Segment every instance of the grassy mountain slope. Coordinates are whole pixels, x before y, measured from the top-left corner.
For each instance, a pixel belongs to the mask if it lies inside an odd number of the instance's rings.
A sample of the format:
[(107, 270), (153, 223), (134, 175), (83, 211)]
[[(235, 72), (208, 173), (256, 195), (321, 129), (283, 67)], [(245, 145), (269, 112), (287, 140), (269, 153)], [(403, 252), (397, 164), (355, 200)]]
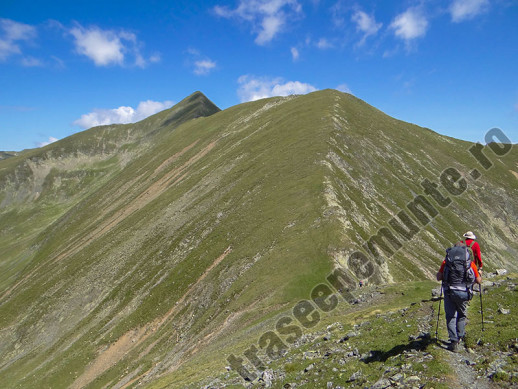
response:
[(220, 110), (202, 94), (197, 92), (171, 108), (135, 124), (103, 126), (90, 129), (39, 149), (27, 150), (13, 155), (0, 163), (0, 232), (0, 250), (3, 254), (0, 263), (0, 291), (6, 289), (23, 267), (33, 258), (35, 251), (27, 248), (33, 247), (36, 237), (74, 205), (99, 188), (121, 171), (124, 166), (153, 144), (161, 142), (161, 136), (170, 132), (183, 122), (202, 116), (208, 116)]
[(204, 361), (206, 370), (224, 365), (227, 353), (243, 349), (251, 335), (261, 331), (261, 323), (291, 309), (298, 300), (308, 298), (312, 288), (323, 281), (337, 265), (347, 268), (353, 283), (365, 272), (360, 264), (347, 261), (350, 254), (362, 248), (389, 220), (424, 191), (420, 183), (425, 178), (436, 183), (444, 170), (452, 167), (466, 175), (476, 166), (483, 174), (478, 180), (469, 180), (466, 192), (454, 197), (449, 207), (436, 207), (441, 212), (424, 226), (414, 220), (420, 231), (391, 256), (389, 251), (372, 260), (374, 272), (368, 279), (372, 283), (428, 279), (435, 273), (445, 247), (470, 228), (480, 235), (488, 266), (516, 269), (516, 206), (518, 159), (516, 148), (500, 159), (486, 152), (495, 165), (486, 172), (468, 152), (471, 145), (389, 117), (352, 96), (329, 90), (308, 95), (268, 99), (235, 106), (220, 112), (198, 92), (176, 106), (136, 124), (95, 128), (38, 150), (0, 161), (1, 248), (6, 250), (0, 264), (8, 271), (0, 283), (0, 377), (12, 387), (121, 387), (173, 376), (194, 361)]

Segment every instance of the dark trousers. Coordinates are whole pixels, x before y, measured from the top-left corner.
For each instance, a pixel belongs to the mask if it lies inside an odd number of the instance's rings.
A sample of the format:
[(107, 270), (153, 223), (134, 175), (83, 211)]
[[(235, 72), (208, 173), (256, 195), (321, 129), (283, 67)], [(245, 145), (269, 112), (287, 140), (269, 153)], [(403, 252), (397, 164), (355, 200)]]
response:
[(467, 308), (469, 301), (469, 296), (467, 291), (455, 290), (446, 290), (444, 297), (444, 306), (449, 339), (452, 342), (457, 342), (465, 335), (465, 331)]

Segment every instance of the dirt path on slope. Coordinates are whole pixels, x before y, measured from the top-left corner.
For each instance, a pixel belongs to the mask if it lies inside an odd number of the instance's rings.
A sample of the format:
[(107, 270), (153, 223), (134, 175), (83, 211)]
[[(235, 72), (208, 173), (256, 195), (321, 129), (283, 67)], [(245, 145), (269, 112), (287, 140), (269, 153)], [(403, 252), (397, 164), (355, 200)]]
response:
[(483, 376), (479, 377), (476, 370), (472, 366), (474, 359), (472, 355), (465, 351), (463, 347), (459, 347), (460, 352), (455, 353), (445, 350), (445, 359), (451, 366), (455, 374), (456, 383), (453, 387), (460, 389), (493, 389), (498, 387), (491, 382), (487, 377)]

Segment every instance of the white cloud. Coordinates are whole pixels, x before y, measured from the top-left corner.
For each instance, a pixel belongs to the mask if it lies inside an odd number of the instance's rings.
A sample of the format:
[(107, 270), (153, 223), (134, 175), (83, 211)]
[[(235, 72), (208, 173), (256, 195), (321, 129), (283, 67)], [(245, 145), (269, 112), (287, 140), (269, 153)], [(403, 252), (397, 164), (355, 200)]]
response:
[(36, 67), (43, 66), (43, 65), (42, 61), (36, 58), (32, 57), (25, 57), (24, 59), (23, 57), (21, 62), (23, 66), (28, 67)]
[(0, 19), (0, 27), (4, 33), (5, 39), (9, 41), (30, 40), (36, 36), (36, 28), (32, 26), (14, 21), (9, 19)]
[(291, 51), (291, 53), (293, 61), (297, 61), (298, 60), (300, 55), (299, 51), (296, 47), (292, 47), (290, 51)]
[(323, 38), (321, 38), (316, 44), (317, 48), (322, 49), (322, 50), (332, 48), (333, 46), (327, 39)]
[(294, 94), (304, 94), (318, 90), (315, 87), (309, 84), (296, 81), (289, 81), (285, 82), (282, 78), (256, 77), (249, 75), (244, 75), (238, 78), (239, 87), (237, 92), (241, 102), (253, 101), (264, 98), (276, 96), (286, 96)]
[(14, 21), (13, 20), (0, 18), (0, 62), (5, 61), (9, 56), (22, 53), (20, 48), (19, 43), (23, 41), (31, 41), (36, 37), (37, 33), (36, 28), (32, 26)]
[(0, 61), (5, 61), (9, 56), (14, 54), (18, 54), (21, 52), (18, 46), (12, 42), (0, 39)]
[(408, 43), (415, 39), (425, 35), (428, 27), (428, 22), (425, 16), (421, 10), (417, 8), (408, 8), (405, 12), (398, 15), (396, 17), (393, 21), (390, 26), (394, 30), (394, 34), (399, 38), (404, 40)]
[(117, 64), (122, 65), (124, 60), (124, 47), (121, 41), (121, 37), (113, 31), (104, 31), (96, 27), (93, 27), (88, 30), (81, 27), (77, 27), (70, 30), (76, 41), (76, 51), (80, 54), (84, 55), (92, 59), (97, 66), (106, 66), (112, 64)]
[(233, 17), (233, 11), (228, 8), (229, 7), (216, 5), (213, 9), (216, 15), (221, 16), (219, 17), (229, 18)]
[(186, 51), (189, 55), (194, 56), (200, 56), (201, 54), (199, 50), (195, 48), (191, 47), (186, 50)]
[(140, 102), (136, 109), (128, 106), (123, 106), (113, 109), (96, 109), (92, 112), (87, 114), (83, 114), (80, 118), (73, 122), (73, 124), (85, 129), (101, 125), (106, 125), (116, 123), (120, 123), (120, 124), (137, 122), (147, 117), (170, 107), (174, 104), (172, 101), (156, 102), (158, 101), (147, 100), (147, 101)]
[(341, 27), (344, 26), (345, 22), (344, 14), (349, 10), (349, 6), (346, 6), (346, 2), (339, 0), (330, 8), (331, 11), (333, 24), (337, 27)]
[(336, 90), (346, 93), (352, 94), (352, 92), (350, 88), (349, 88), (347, 84), (344, 83), (339, 85), (336, 88)]
[(70, 34), (75, 38), (75, 44), (76, 52), (93, 60), (96, 66), (124, 65), (128, 56), (132, 56), (134, 65), (140, 67), (145, 67), (148, 62), (157, 62), (159, 59), (155, 53), (148, 61), (142, 55), (139, 49), (141, 45), (135, 34), (122, 30), (117, 32), (110, 30), (103, 30), (96, 26), (85, 28), (77, 23), (77, 26), (69, 30)]
[(363, 33), (363, 37), (359, 43), (359, 45), (363, 45), (365, 41), (368, 37), (376, 34), (382, 26), (382, 23), (376, 23), (375, 18), (360, 10), (358, 10), (352, 15), (351, 19), (356, 25), (356, 30)]
[(135, 117), (134, 115), (133, 121), (138, 121), (161, 111), (172, 107), (175, 103), (172, 101), (167, 100), (162, 102), (154, 101), (150, 100), (146, 100), (139, 103), (135, 112)]
[(58, 141), (58, 139), (54, 137), (50, 136), (47, 141), (41, 142), (37, 142), (37, 146), (39, 147), (43, 147), (54, 142)]
[(156, 53), (154, 54), (149, 58), (149, 62), (152, 63), (157, 63), (161, 61), (161, 57), (160, 53)]
[(489, 6), (489, 0), (454, 0), (449, 9), (451, 16), (453, 22), (461, 22), (465, 20), (471, 19), (480, 14), (486, 12)]
[(197, 75), (205, 75), (209, 74), (212, 70), (216, 68), (217, 64), (216, 62), (205, 56), (197, 49), (191, 47), (186, 50), (187, 55), (188, 54), (189, 58), (187, 61), (187, 65), (193, 68), (193, 73)]
[(388, 58), (392, 57), (398, 53), (399, 49), (400, 48), (396, 47), (394, 48), (385, 50), (382, 56), (384, 58)]
[(138, 52), (135, 52), (135, 65), (138, 67), (142, 68), (146, 67), (147, 63), (147, 62), (143, 56)]
[(65, 62), (60, 58), (55, 56), (51, 56), (53, 66), (54, 66), (58, 69), (65, 69), (66, 67)]
[(207, 75), (210, 71), (216, 67), (216, 62), (215, 62), (211, 60), (207, 59), (205, 60), (201, 60), (195, 61), (194, 66), (194, 73), (197, 75)]
[(215, 6), (214, 11), (216, 15), (226, 18), (236, 18), (237, 20), (251, 24), (253, 33), (257, 34), (255, 41), (258, 45), (263, 45), (274, 39), (276, 35), (284, 31), (288, 25), (298, 18), (302, 13), (302, 8), (297, 0), (240, 0), (238, 7), (233, 10), (225, 6)]
[(264, 18), (261, 23), (261, 28), (257, 37), (255, 41), (257, 44), (262, 45), (272, 40), (276, 34), (280, 31), (284, 23), (283, 18), (278, 15), (271, 15)]

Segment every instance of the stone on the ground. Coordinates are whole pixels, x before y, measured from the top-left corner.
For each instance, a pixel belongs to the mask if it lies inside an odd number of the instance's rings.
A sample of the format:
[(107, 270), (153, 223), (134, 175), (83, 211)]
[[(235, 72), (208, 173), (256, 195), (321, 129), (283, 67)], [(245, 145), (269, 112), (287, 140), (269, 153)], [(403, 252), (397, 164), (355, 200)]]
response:
[(261, 377), (262, 381), (264, 381), (266, 387), (270, 387), (272, 386), (272, 382), (274, 379), (274, 374), (273, 370), (269, 369), (268, 369), (263, 372)]
[(486, 280), (483, 280), (481, 284), (481, 285), (483, 288), (492, 287), (494, 284), (494, 282)]
[(361, 370), (359, 370), (357, 371), (351, 375), (348, 381), (348, 382), (352, 382), (357, 380), (361, 378), (362, 377), (362, 373)]
[(437, 287), (433, 289), (432, 288), (431, 294), (432, 292), (432, 297), (439, 297), (441, 294), (441, 287), (439, 287), (441, 286)]
[(309, 372), (311, 370), (315, 367), (315, 364), (313, 363), (309, 365), (304, 369), (304, 370), (305, 373)]
[(392, 386), (392, 384), (390, 380), (386, 378), (382, 378), (376, 382), (372, 387), (371, 385), (371, 389), (383, 389)]
[(405, 383), (415, 383), (420, 381), (420, 378), (418, 376), (414, 375), (413, 376), (409, 376), (409, 377), (405, 379)]

